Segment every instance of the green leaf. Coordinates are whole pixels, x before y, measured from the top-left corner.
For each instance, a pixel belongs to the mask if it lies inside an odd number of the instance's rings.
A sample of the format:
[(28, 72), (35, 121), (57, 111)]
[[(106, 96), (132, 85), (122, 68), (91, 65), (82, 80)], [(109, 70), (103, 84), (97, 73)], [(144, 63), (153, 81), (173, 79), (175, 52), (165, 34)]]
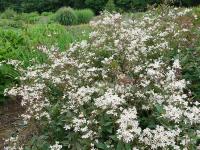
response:
[(106, 131), (110, 133), (114, 132), (113, 131), (111, 126), (110, 128), (106, 128)]
[(125, 149), (127, 150), (131, 150), (131, 145), (129, 144), (125, 144)]
[(105, 126), (109, 126), (112, 125), (112, 122), (107, 122), (103, 125)]
[(120, 141), (117, 145), (117, 146), (116, 150), (124, 150), (125, 148), (124, 149), (124, 144), (121, 142)]
[(156, 108), (157, 112), (159, 113), (163, 113), (164, 111), (163, 106), (162, 106), (158, 104), (157, 103)]
[(100, 143), (96, 144), (97, 148), (103, 149), (103, 150), (107, 149), (106, 145), (104, 143), (98, 142)]

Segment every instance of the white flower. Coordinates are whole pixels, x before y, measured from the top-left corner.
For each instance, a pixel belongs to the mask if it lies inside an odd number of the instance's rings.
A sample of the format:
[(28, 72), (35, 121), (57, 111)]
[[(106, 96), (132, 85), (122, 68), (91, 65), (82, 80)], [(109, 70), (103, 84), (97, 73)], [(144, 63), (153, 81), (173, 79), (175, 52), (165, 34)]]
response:
[(181, 66), (179, 60), (180, 59), (176, 59), (175, 61), (174, 59), (173, 68), (180, 69), (181, 69)]
[(136, 66), (134, 69), (135, 74), (136, 73), (140, 72), (143, 68), (140, 66)]
[(60, 145), (58, 141), (55, 142), (57, 143), (51, 146), (50, 147), (51, 150), (61, 150), (62, 149), (62, 145)]
[(65, 123), (64, 128), (66, 131), (72, 128), (71, 127), (71, 126), (66, 124)]
[(71, 100), (72, 101), (77, 104), (80, 105), (82, 105), (86, 103), (91, 99), (91, 95), (95, 92), (97, 91), (97, 89), (93, 87), (87, 87), (81, 86), (83, 87), (78, 88), (76, 92), (71, 91), (71, 92), (68, 93), (69, 97)]
[(80, 46), (82, 49), (86, 48), (87, 46), (87, 42), (88, 41), (85, 40), (81, 41)]
[(74, 131), (77, 132), (81, 130), (84, 125), (86, 125), (87, 121), (85, 118), (74, 118), (72, 122), (73, 122)]

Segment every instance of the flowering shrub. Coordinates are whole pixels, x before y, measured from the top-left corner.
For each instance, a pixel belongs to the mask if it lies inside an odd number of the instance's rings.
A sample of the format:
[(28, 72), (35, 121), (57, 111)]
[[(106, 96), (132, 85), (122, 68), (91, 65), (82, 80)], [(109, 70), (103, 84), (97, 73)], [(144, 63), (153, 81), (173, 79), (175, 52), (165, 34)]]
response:
[[(50, 49), (42, 45), (38, 48), (47, 55), (49, 59), (46, 64), (35, 65), (30, 67), (26, 70), (22, 70), (21, 85), (17, 86), (5, 91), (5, 94), (12, 96), (20, 96), (22, 100), (21, 105), (25, 107), (26, 111), (22, 116), (29, 129), (33, 135), (27, 135), (25, 139), (20, 135), (21, 131), (16, 139), (7, 140), (7, 149), (31, 148), (56, 150), (65, 149), (117, 149), (121, 150), (126, 149), (194, 149), (198, 149), (200, 115), (199, 102), (194, 100), (190, 96), (190, 92), (186, 85), (190, 84), (182, 78), (180, 62), (178, 58), (178, 54), (185, 45), (187, 40), (187, 33), (191, 26), (184, 27), (176, 19), (192, 12), (188, 9), (170, 9), (159, 12), (155, 11), (151, 11), (145, 14), (142, 18), (125, 20), (120, 14), (114, 14), (104, 13), (99, 19), (90, 23), (94, 30), (90, 35), (89, 40), (72, 44), (69, 50), (65, 52), (60, 52), (55, 46)], [(173, 52), (177, 54), (173, 59), (169, 59), (168, 54)], [(39, 125), (41, 128), (30, 128), (31, 124)]]

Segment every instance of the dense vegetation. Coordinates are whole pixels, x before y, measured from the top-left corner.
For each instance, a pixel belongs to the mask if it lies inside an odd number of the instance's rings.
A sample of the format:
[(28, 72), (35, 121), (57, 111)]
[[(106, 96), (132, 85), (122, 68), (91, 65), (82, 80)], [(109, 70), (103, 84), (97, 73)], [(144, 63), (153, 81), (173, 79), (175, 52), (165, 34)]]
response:
[[(96, 13), (98, 13), (104, 9), (107, 3), (110, 3), (110, 0), (0, 0), (0, 11), (2, 11), (8, 8), (9, 7), (21, 12), (32, 12), (36, 11), (41, 12), (51, 11), (55, 11), (61, 7), (66, 6), (70, 6), (74, 8), (89, 8), (93, 9)], [(169, 2), (174, 5), (179, 6), (193, 6), (199, 4), (198, 0), (113, 0), (115, 6), (118, 11), (137, 11), (146, 10), (147, 6), (147, 5), (160, 4), (166, 1)]]
[[(67, 149), (74, 150), (137, 150), (154, 149), (191, 150), (200, 149), (200, 36), (200, 9), (198, 0), (0, 0), (0, 111), (0, 115), (4, 115), (1, 109), (8, 104), (15, 107), (19, 107), (21, 116), (16, 119), (20, 122), (11, 122), (16, 126), (11, 135), (6, 136), (4, 150), (63, 150)], [(0, 149), (2, 148), (1, 141), (2, 129), (0, 126)]]
[[(86, 150), (90, 149), (95, 150), (127, 150), (150, 149), (184, 149), (192, 150), (199, 149), (200, 114), (200, 94), (199, 90), (200, 84), (200, 41), (200, 7), (195, 7), (190, 9), (182, 8), (174, 8), (166, 6), (161, 6), (143, 13), (135, 13), (123, 14), (105, 12), (91, 21), (90, 25), (66, 26), (61, 25), (56, 22), (59, 15), (58, 23), (68, 25), (68, 16), (62, 15), (63, 11), (70, 11), (76, 19), (81, 18), (78, 10), (73, 11), (69, 8), (63, 8), (57, 11), (55, 18), (54, 13), (44, 13), (40, 15), (36, 13), (28, 14), (24, 13), (19, 16), (14, 13), (2, 14), (3, 18), (9, 21), (22, 22), (16, 26), (3, 23), (0, 43), (4, 43), (0, 55), (3, 61), (1, 67), (9, 67), (13, 66), (17, 73), (9, 73), (14, 76), (5, 75), (6, 71), (2, 71), (1, 75), (5, 82), (10, 81), (6, 85), (10, 86), (10, 82), (17, 85), (6, 89), (4, 94), (11, 98), (20, 98), (21, 104), (25, 109), (22, 127), (11, 138), (6, 140), (7, 149), (43, 150), (80, 149)], [(106, 7), (110, 12), (114, 11), (113, 2), (117, 5), (121, 4), (120, 8), (133, 7), (125, 2), (132, 2), (124, 0), (115, 1), (110, 0)], [(104, 1), (87, 0), (81, 3), (86, 4), (99, 11), (104, 4), (93, 5)], [(75, 24), (79, 21), (71, 23)]]

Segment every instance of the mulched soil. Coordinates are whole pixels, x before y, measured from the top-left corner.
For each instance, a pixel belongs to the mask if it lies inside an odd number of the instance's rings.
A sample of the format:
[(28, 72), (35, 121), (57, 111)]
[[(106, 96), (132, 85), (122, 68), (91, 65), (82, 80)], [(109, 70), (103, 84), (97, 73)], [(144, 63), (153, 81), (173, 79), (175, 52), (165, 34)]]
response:
[(17, 131), (19, 127), (22, 123), (20, 116), (23, 113), (24, 109), (20, 106), (20, 102), (18, 101), (11, 101), (6, 104), (2, 106), (0, 106), (0, 150), (3, 150), (4, 143), (4, 139), (9, 138), (13, 133), (17, 132)]

